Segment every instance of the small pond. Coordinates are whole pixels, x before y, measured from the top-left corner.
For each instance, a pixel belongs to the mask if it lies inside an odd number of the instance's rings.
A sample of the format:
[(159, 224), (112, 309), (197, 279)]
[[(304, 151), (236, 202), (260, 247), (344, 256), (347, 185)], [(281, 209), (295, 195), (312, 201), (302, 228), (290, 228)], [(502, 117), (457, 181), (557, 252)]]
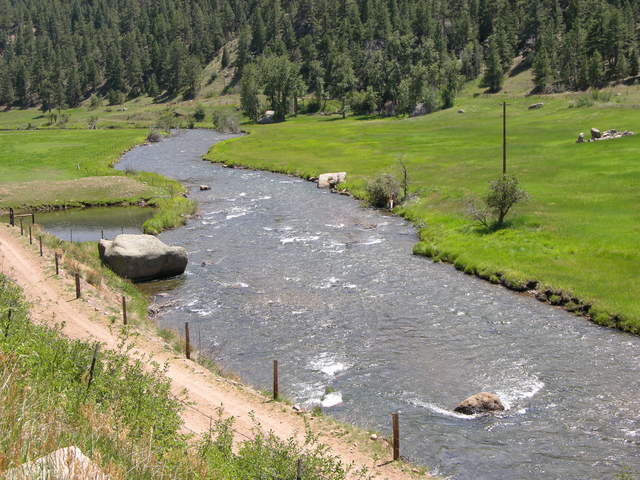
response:
[(61, 210), (43, 213), (36, 213), (36, 223), (41, 224), (45, 231), (56, 236), (62, 240), (78, 242), (97, 241), (103, 238), (111, 239), (122, 233), (129, 233), (138, 234), (142, 233), (142, 224), (154, 214), (154, 209), (150, 208), (136, 207), (128, 207), (97, 207), (93, 208)]

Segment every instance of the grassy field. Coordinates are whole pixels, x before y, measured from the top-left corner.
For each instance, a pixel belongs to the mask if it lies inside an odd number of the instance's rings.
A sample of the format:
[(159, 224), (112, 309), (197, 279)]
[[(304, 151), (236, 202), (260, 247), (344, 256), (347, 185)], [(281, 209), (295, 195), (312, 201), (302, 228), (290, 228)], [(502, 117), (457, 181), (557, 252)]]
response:
[[(640, 284), (636, 281), (640, 265), (638, 242), (640, 231), (640, 135), (618, 140), (579, 145), (574, 142), (580, 132), (589, 132), (591, 127), (640, 131), (640, 88), (619, 87), (607, 92), (535, 97), (501, 95), (487, 96), (474, 85), (468, 87), (453, 109), (414, 119), (341, 119), (336, 116), (302, 116), (277, 125), (245, 125), (251, 135), (216, 145), (207, 157), (214, 161), (311, 177), (323, 172), (348, 171), (348, 190), (362, 197), (366, 178), (395, 170), (400, 159), (408, 165), (413, 200), (396, 210), (424, 227), (416, 252), (454, 263), (458, 269), (518, 288), (532, 281), (540, 282), (539, 290), (551, 289), (551, 302), (565, 304), (568, 309), (578, 308), (571, 300), (574, 296), (591, 306), (589, 313), (598, 322), (640, 334)], [(478, 229), (465, 214), (466, 199), (482, 196), (501, 171), (501, 101), (509, 102), (509, 172), (517, 176), (531, 199), (516, 211), (510, 228), (487, 234)], [(529, 104), (545, 102), (542, 110), (528, 110)], [(517, 89), (517, 79), (507, 84), (513, 94)]]

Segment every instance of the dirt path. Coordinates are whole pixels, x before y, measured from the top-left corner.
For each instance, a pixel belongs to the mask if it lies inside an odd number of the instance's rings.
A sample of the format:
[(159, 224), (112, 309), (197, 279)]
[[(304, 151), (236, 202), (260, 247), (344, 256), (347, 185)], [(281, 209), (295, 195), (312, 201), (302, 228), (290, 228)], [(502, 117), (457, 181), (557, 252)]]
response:
[[(367, 435), (346, 430), (328, 419), (299, 413), (287, 405), (271, 402), (250, 388), (228, 379), (217, 376), (194, 362), (178, 357), (148, 328), (139, 327), (139, 334), (128, 339), (135, 344), (129, 355), (143, 359), (150, 369), (152, 361), (167, 365), (167, 375), (171, 380), (173, 393), (187, 398), (193, 406), (184, 409), (183, 416), (186, 429), (196, 434), (206, 432), (210, 425), (210, 417), (216, 418), (220, 407), (224, 409), (224, 416), (233, 416), (238, 441), (250, 435), (254, 426), (251, 413), (264, 430), (273, 432), (282, 439), (296, 437), (301, 443), (304, 439), (305, 418), (324, 443), (346, 464), (353, 464), (356, 469), (366, 467), (371, 475), (378, 479), (401, 480), (425, 476), (405, 464), (389, 462), (391, 450), (386, 442), (370, 440)], [(1, 225), (0, 230), (0, 271), (12, 278), (23, 290), (25, 295), (31, 302), (31, 316), (33, 321), (51, 325), (64, 321), (63, 333), (70, 338), (100, 342), (107, 348), (116, 349), (121, 339), (118, 328), (111, 327), (108, 317), (120, 308), (117, 296), (103, 288), (97, 289), (83, 282), (83, 298), (75, 301), (75, 291), (70, 275), (54, 276), (52, 252), (45, 252), (44, 258), (39, 257), (36, 246), (30, 246), (27, 237), (20, 237), (19, 229)], [(377, 460), (374, 451), (379, 452)]]

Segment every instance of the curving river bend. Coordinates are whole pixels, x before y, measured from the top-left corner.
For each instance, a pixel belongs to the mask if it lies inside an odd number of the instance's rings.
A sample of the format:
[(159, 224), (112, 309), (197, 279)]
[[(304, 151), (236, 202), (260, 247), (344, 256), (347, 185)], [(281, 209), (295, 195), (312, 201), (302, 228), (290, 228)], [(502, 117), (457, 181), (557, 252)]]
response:
[[(156, 172), (183, 181), (199, 204), (199, 216), (182, 228), (161, 234), (164, 241), (186, 247), (191, 262), (183, 279), (153, 285), (176, 304), (162, 313), (159, 323), (178, 329), (188, 320), (202, 349), (227, 368), (259, 388), (269, 389), (272, 358), (281, 363), (281, 388), (287, 396), (310, 404), (321, 402), (327, 386), (336, 392), (324, 397), (325, 411), (342, 420), (388, 433), (391, 411), (401, 410), (402, 455), (439, 473), (457, 479), (574, 479), (611, 478), (625, 469), (640, 470), (640, 398), (638, 394), (640, 338), (602, 328), (572, 315), (411, 254), (417, 235), (412, 226), (402, 219), (363, 208), (354, 200), (317, 189), (309, 182), (276, 174), (225, 168), (200, 160), (212, 144), (229, 137), (203, 130), (189, 130), (153, 146), (139, 147), (126, 154), (117, 168)], [(500, 394), (510, 407), (503, 416), (464, 419), (449, 410), (468, 395), (486, 390)], [(199, 192), (199, 184), (211, 185), (211, 191)]]

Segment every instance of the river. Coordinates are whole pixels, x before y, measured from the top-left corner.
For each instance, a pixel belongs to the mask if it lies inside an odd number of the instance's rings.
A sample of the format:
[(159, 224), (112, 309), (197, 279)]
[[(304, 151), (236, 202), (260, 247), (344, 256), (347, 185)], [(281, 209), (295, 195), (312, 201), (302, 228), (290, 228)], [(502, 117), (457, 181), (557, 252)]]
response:
[[(600, 327), (563, 311), (411, 254), (417, 235), (412, 225), (399, 218), (361, 207), (356, 200), (317, 189), (311, 182), (271, 173), (225, 168), (200, 160), (210, 146), (228, 136), (205, 130), (193, 130), (127, 153), (117, 168), (156, 172), (183, 181), (199, 204), (199, 215), (182, 228), (160, 235), (165, 242), (186, 247), (191, 262), (182, 280), (152, 285), (156, 291), (166, 289), (169, 296), (158, 300), (176, 302), (158, 318), (162, 325), (178, 329), (189, 320), (198, 345), (219, 363), (256, 387), (269, 390), (272, 358), (281, 361), (281, 392), (307, 406), (324, 402), (324, 412), (356, 425), (389, 434), (391, 412), (400, 410), (403, 456), (436, 472), (457, 479), (575, 479), (610, 478), (627, 468), (640, 470), (640, 400), (638, 384), (640, 338)], [(479, 391), (498, 392), (509, 408), (503, 415), (468, 418), (450, 412), (457, 402)], [(211, 185), (211, 191), (199, 192), (199, 184)]]

